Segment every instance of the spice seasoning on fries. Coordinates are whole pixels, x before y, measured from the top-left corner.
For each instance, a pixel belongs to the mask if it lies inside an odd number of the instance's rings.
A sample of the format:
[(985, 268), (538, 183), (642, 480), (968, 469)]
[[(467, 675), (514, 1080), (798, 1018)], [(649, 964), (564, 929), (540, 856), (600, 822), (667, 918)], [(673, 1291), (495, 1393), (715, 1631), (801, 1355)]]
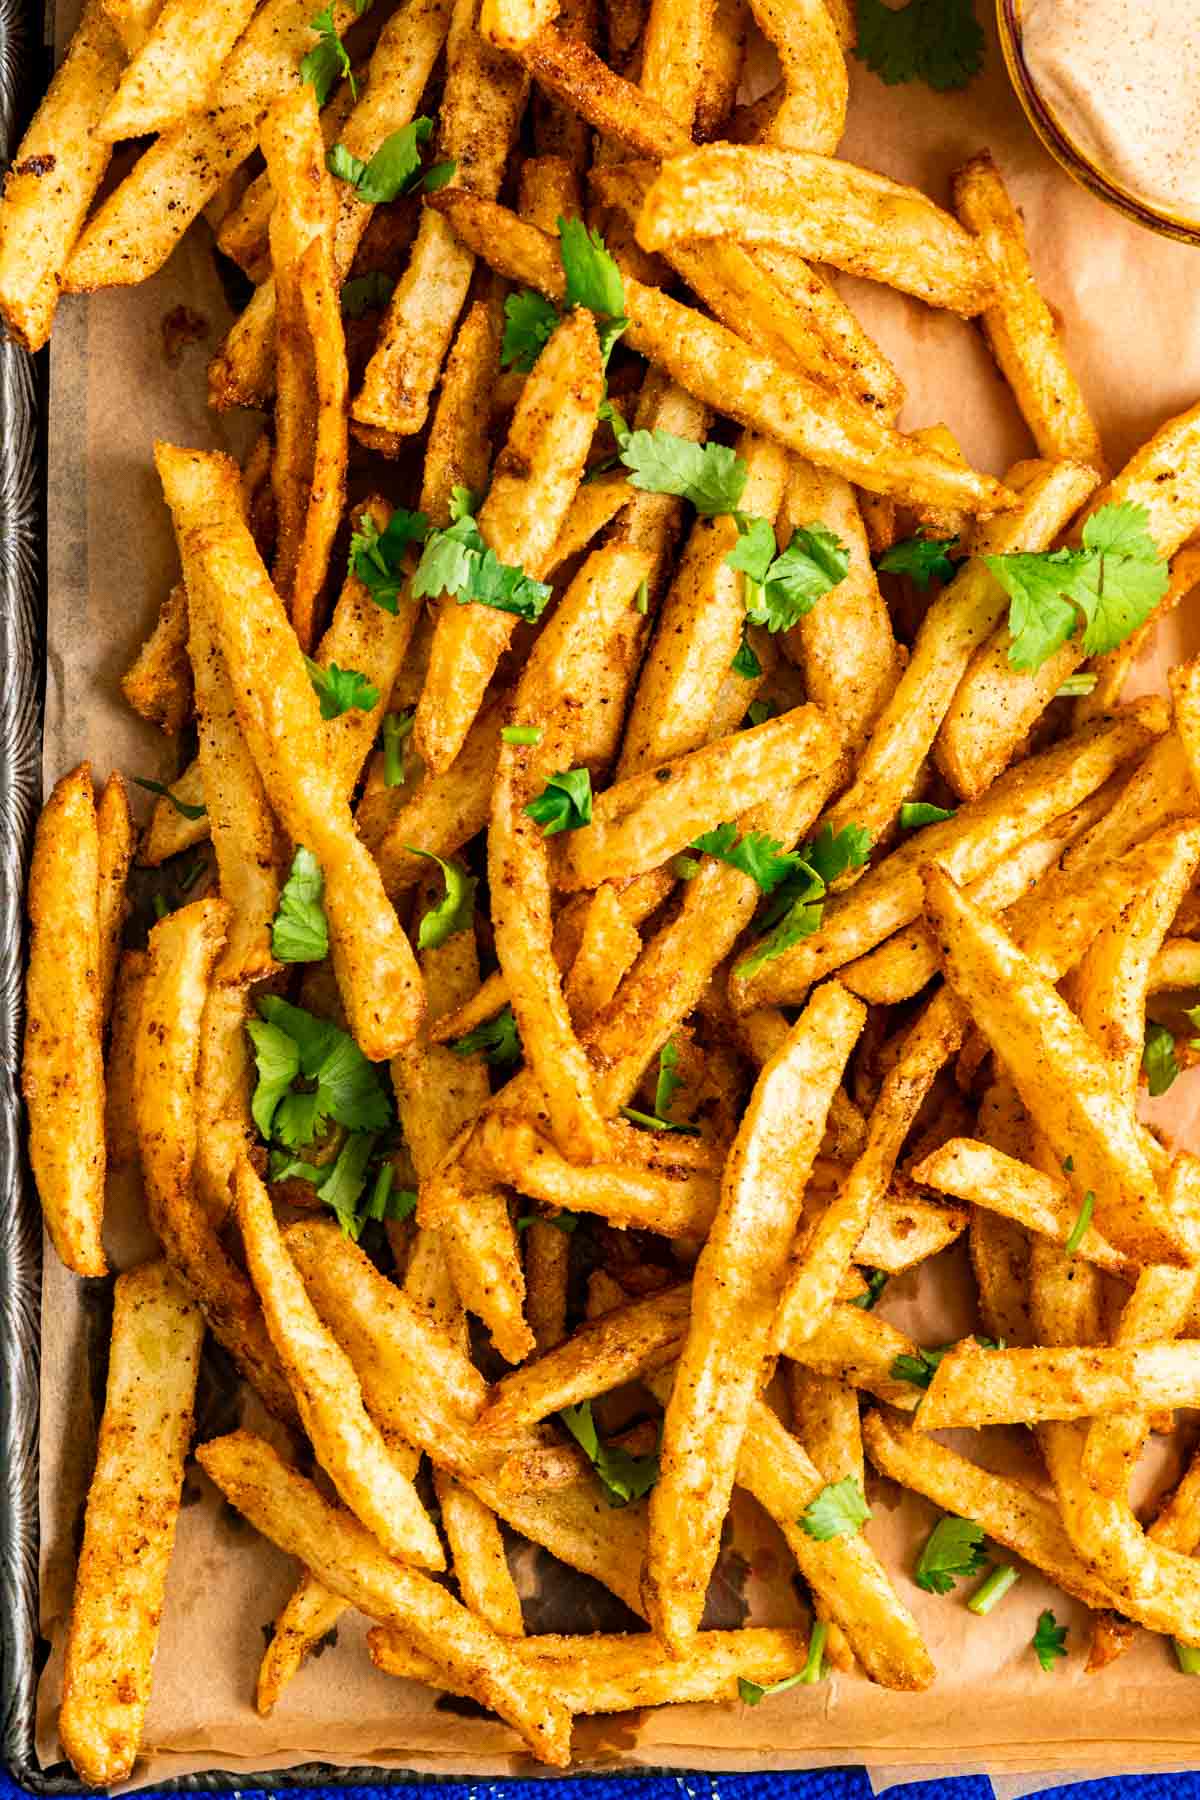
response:
[[(95, 0), (21, 148), (0, 205), (0, 315), (23, 345), (46, 343), (60, 294), (143, 281), (215, 201), (219, 245), (257, 284), (209, 370), (213, 405), (273, 409), (248, 459), (150, 443), (182, 570), (121, 688), (142, 719), (198, 745), (158, 796), (139, 844), (119, 774), (98, 794), (87, 762), (57, 781), (34, 844), (24, 1077), (32, 1165), (54, 1250), (78, 1276), (103, 1276), (106, 1173), (138, 1166), (162, 1258), (118, 1275), (108, 1385), (66, 1654), (62, 1746), (89, 1783), (127, 1778), (138, 1752), (205, 1330), (225, 1347), (302, 1456), (243, 1429), (200, 1444), (196, 1460), (227, 1500), (296, 1564), (256, 1691), (266, 1714), (347, 1607), (367, 1613), (375, 1667), (493, 1710), (535, 1758), (566, 1767), (574, 1715), (691, 1701), (809, 1706), (815, 1684), (861, 1678), (911, 1693), (937, 1679), (918, 1621), (929, 1605), (1021, 1609), (1020, 1557), (1093, 1611), (1091, 1668), (1118, 1658), (1138, 1626), (1171, 1638), (1180, 1671), (1200, 1653), (1197, 1463), (1144, 1529), (1129, 1484), (1145, 1441), (1200, 1401), (1200, 1159), (1161, 1140), (1138, 1110), (1196, 1058), (1200, 659), (1173, 670), (1170, 699), (1120, 700), (1132, 654), (1194, 582), (1200, 513), (1200, 407), (1168, 420), (1113, 474), (999, 166), (982, 146), (955, 180), (952, 207), (838, 157), (856, 25), (846, 4), (753, 7), (782, 71), (773, 93), (739, 108), (745, 9), (653, 0), (642, 24), (609, 7), (609, 62), (550, 0), (336, 1), (302, 23), (288, 0)], [(972, 467), (945, 426), (899, 430), (900, 379), (810, 258), (979, 322), (1038, 452), (998, 478)], [(706, 1630), (704, 1605), (737, 1488), (773, 1519), (810, 1604), (807, 1629)], [(500, 1527), (608, 1587), (650, 1629), (577, 1638), (527, 1632)], [(983, 54), (963, 8), (936, 50), (879, 0), (858, 0), (856, 54), (888, 79), (961, 86)], [(981, 1331), (921, 1346), (887, 1317), (894, 1276), (938, 1283), (940, 1251), (969, 1243)], [(1038, 1493), (928, 1434), (1028, 1424), (1049, 1478)], [(906, 1564), (886, 1567), (871, 1545), (878, 1473), (937, 1508)], [(144, 941), (126, 887), (134, 853), (144, 866), (186, 865)], [(1028, 1620), (1027, 1652), (1048, 1673), (1078, 1647), (1048, 1607)], [(96, 206), (112, 144), (152, 137)], [(1108, 1318), (1100, 1272), (1125, 1298)]]

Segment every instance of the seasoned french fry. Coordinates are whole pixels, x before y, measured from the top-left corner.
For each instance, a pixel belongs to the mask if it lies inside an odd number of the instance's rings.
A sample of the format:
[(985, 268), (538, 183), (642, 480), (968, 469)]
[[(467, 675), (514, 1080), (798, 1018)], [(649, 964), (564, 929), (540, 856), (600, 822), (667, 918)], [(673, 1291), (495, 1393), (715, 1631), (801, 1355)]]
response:
[(753, 9), (757, 25), (779, 54), (785, 89), (782, 101), (764, 132), (764, 142), (783, 148), (812, 152), (832, 157), (844, 131), (849, 82), (833, 19), (824, 0), (756, 0)]
[(238, 1157), (247, 1150), (254, 1136), (251, 1103), (253, 1080), (249, 1040), (245, 1027), (249, 1011), (249, 996), (247, 988), (220, 983), (220, 963), (209, 991), (201, 1019), (196, 1081), (197, 1140), (193, 1176), (196, 1195), (214, 1228), (221, 1230), (233, 1208), (233, 1177)]
[(760, 1075), (726, 1167), (721, 1205), (696, 1268), (691, 1319), (664, 1425), (660, 1478), (651, 1495), (646, 1597), (655, 1629), (667, 1642), (684, 1648), (697, 1629), (746, 1421), (767, 1348), (779, 1285), (798, 1214), (804, 1174), (819, 1149), (827, 1109), (866, 1014), (859, 1004), (834, 982), (817, 993), (782, 1048)]
[(333, 1628), (349, 1604), (339, 1594), (333, 1592), (306, 1568), (274, 1623), (258, 1673), (255, 1702), (257, 1711), (264, 1716), (269, 1715), (288, 1684), (300, 1670), (309, 1653)]
[(641, 45), (640, 88), (690, 135), (693, 127), (702, 77), (705, 48), (711, 28), (714, 0), (687, 0), (683, 5), (663, 0), (650, 0)]
[(76, 1772), (90, 1785), (106, 1787), (129, 1776), (139, 1749), (191, 1430), (203, 1330), (202, 1316), (164, 1262), (154, 1262), (121, 1275), (116, 1282), (105, 1403), (89, 1495), (65, 1655), (59, 1734)]
[(101, 9), (116, 33), (127, 57), (133, 57), (143, 44), (161, 9), (162, 0), (102, 0)]
[(723, 135), (736, 99), (742, 76), (751, 11), (747, 0), (715, 0), (706, 40), (703, 46), (694, 120), (694, 135), (701, 142)]
[(271, 802), (294, 841), (310, 848), (322, 868), (334, 964), (354, 1035), (370, 1059), (382, 1060), (416, 1035), (424, 1000), (412, 951), (384, 894), (376, 866), (355, 833), (345, 798), (337, 791), (333, 769), (314, 762), (301, 745), (320, 741), (322, 721), (297, 643), (242, 518), (236, 494), (236, 464), (160, 445), (156, 454), (160, 472), (188, 459), (208, 463), (213, 471), (211, 505), (176, 513), (176, 530), (196, 543), (194, 581), (211, 611), (235, 695), (239, 720)]
[(427, 850), (448, 858), (479, 831), (487, 822), (506, 706), (502, 699), (478, 712), (458, 755), (442, 774), (422, 770), (400, 788), (366, 793), (358, 811), (358, 826), (363, 838), (370, 844), (386, 891), (394, 900), (428, 873), (428, 860), (418, 852)]
[(133, 1049), (137, 1031), (147, 963), (146, 952), (125, 951), (120, 954), (117, 965), (110, 1021), (109, 1050), (105, 1066), (105, 1116), (104, 1129), (108, 1168), (128, 1167), (137, 1161), (138, 1149), (133, 1092)]
[(77, 1274), (95, 1276), (108, 1272), (101, 1235), (106, 1171), (101, 944), (99, 910), (100, 846), (90, 764), (84, 763), (57, 783), (38, 821), (27, 899), (31, 929), (26, 985), (26, 1016), (21, 1080), (29, 1121), (29, 1152), (46, 1225), (60, 1259)]
[(863, 1267), (881, 1270), (889, 1274), (900, 1273), (937, 1254), (960, 1236), (969, 1223), (966, 1210), (939, 1205), (919, 1196), (898, 1196), (894, 1194), (886, 1197), (872, 1212), (855, 1253), (856, 1259)]
[(969, 1343), (945, 1356), (917, 1410), (915, 1425), (927, 1431), (955, 1426), (1070, 1419), (1156, 1407), (1191, 1406), (1200, 1387), (1200, 1342), (1185, 1339), (1175, 1343), (1121, 1345), (1110, 1348), (1042, 1348), (983, 1351)]
[[(156, 868), (171, 857), (207, 841), (210, 834), (200, 762), (198, 756), (169, 787), (169, 796), (162, 796), (156, 801), (149, 825), (139, 846), (139, 863)], [(189, 662), (189, 708), (191, 699), (190, 666)]]
[(134, 850), (134, 829), (130, 815), (127, 791), (123, 777), (115, 770), (109, 776), (96, 806), (98, 895), (97, 916), (99, 939), (98, 983), (101, 1030), (107, 1023), (112, 1003), (121, 936), (128, 910), (125, 885)]
[(483, 36), (500, 49), (515, 53), (520, 51), (544, 25), (549, 24), (560, 12), (558, 0), (486, 0), (480, 11), (479, 28)]
[(258, 0), (222, 0), (201, 9), (194, 0), (167, 0), (146, 37), (120, 78), (120, 83), (97, 128), (98, 139), (109, 144), (165, 130), (202, 109), (214, 89), (223, 63), (252, 17)]
[(1040, 455), (1049, 460), (1075, 462), (1103, 470), (1104, 463), (1098, 430), (1069, 364), (1053, 314), (1038, 289), (1028, 254), (1020, 213), (1011, 200), (991, 154), (985, 151), (971, 158), (955, 176), (953, 201), (960, 220), (978, 239), (992, 270), (996, 291), (980, 320), (993, 354), (1032, 433)]
[(186, 589), (182, 583), (175, 583), (164, 599), (153, 629), (121, 680), (121, 691), (133, 710), (171, 736), (181, 729), (192, 710), (192, 690), (191, 669), (187, 654), (188, 623)]
[(515, 1728), (539, 1759), (563, 1767), (569, 1760), (569, 1714), (519, 1663), (505, 1641), (455, 1601), (445, 1589), (386, 1555), (353, 1516), (328, 1504), (305, 1478), (287, 1466), (265, 1441), (244, 1430), (202, 1445), (197, 1459), (230, 1501), (281, 1548), (298, 1555), (330, 1589), (383, 1623), (391, 1624)]
[(90, 0), (61, 64), (10, 165), (0, 206), (0, 315), (12, 336), (28, 351), (40, 350), (50, 336), (66, 265), (89, 208), (109, 164), (111, 147), (96, 135), (96, 128), (117, 88), (124, 64), (122, 47), (100, 0)]
[[(1148, 1266), (1141, 1271), (1113, 1336), (1114, 1347), (1160, 1343), (1187, 1329), (1189, 1316), (1195, 1303), (1200, 1277), (1195, 1270), (1184, 1270), (1163, 1266)], [(1152, 1428), (1151, 1414), (1131, 1409), (1094, 1420), (1086, 1435), (1080, 1469), (1100, 1490), (1119, 1499), (1128, 1496), (1130, 1477)]]

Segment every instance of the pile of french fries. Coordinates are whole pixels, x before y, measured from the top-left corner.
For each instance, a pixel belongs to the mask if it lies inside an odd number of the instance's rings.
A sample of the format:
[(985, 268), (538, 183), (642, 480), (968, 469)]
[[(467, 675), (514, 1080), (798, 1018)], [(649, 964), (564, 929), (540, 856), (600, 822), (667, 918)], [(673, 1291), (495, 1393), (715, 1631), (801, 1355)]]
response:
[[(347, 1606), (368, 1614), (378, 1668), (483, 1703), (547, 1764), (569, 1764), (572, 1715), (688, 1701), (747, 1701), (839, 1671), (918, 1691), (937, 1673), (909, 1607), (914, 1562), (886, 1569), (869, 1543), (866, 1463), (948, 1515), (914, 1554), (917, 1586), (942, 1596), (993, 1552), (980, 1613), (1030, 1564), (1094, 1610), (1092, 1667), (1114, 1659), (1139, 1625), (1174, 1639), (1181, 1669), (1200, 1660), (1200, 1462), (1145, 1526), (1129, 1499), (1142, 1447), (1200, 1401), (1200, 1161), (1143, 1123), (1139, 1096), (1190, 1060), (1188, 996), (1200, 983), (1200, 660), (1173, 670), (1170, 697), (1120, 704), (1122, 681), (1149, 634), (1200, 573), (1200, 406), (1168, 422), (1112, 476), (997, 167), (982, 153), (958, 175), (953, 209), (839, 159), (853, 21), (830, 0), (569, 0), (420, 0), (332, 5), (310, 22), (293, 0), (86, 0), (82, 23), (10, 172), (0, 212), (0, 313), (23, 344), (45, 343), (60, 295), (148, 278), (200, 213), (253, 286), (209, 373), (212, 404), (270, 413), (245, 462), (160, 442), (154, 452), (182, 569), (122, 689), (183, 752), (139, 837), (122, 777), (76, 767), (53, 788), (34, 846), (24, 1079), (32, 1163), (55, 1251), (78, 1276), (104, 1276), (107, 1174), (136, 1166), (162, 1259), (118, 1274), (107, 1394), (66, 1653), (60, 1737), (87, 1783), (123, 1780), (137, 1758), (186, 1458), (297, 1567), (257, 1683), (265, 1713)], [(980, 322), (1037, 448), (1000, 481), (969, 466), (945, 427), (900, 432), (901, 382), (821, 268), (860, 275)], [(705, 1599), (736, 1485), (776, 1521), (811, 1597), (812, 1630), (705, 1630)], [(647, 1628), (619, 1636), (527, 1637), (504, 1543), (513, 1533), (607, 1586)], [(885, 1319), (889, 1276), (956, 1281), (941, 1252), (969, 1243), (980, 1336), (922, 1347)], [(191, 1445), (196, 1368), (211, 1332), (280, 1426)], [(999, 1423), (1032, 1426), (1047, 1478), (1040, 1488), (992, 1473), (930, 1433)], [(779, 86), (738, 105), (749, 27), (776, 47)], [(128, 898), (134, 862), (173, 878), (149, 917)], [(149, 140), (101, 196), (113, 145)], [(1045, 1613), (1032, 1646), (1050, 1668), (1063, 1635)]]

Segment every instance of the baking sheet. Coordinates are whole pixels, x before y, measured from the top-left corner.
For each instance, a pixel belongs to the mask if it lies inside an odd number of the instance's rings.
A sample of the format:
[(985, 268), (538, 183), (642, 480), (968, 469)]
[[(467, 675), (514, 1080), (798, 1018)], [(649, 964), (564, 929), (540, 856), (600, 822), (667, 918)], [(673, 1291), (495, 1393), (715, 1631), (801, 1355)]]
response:
[[(1200, 1739), (1192, 1689), (1161, 1640), (1142, 1633), (1133, 1652), (1106, 1674), (1084, 1676), (1085, 1611), (1031, 1574), (987, 1622), (974, 1619), (958, 1600), (922, 1594), (905, 1573), (932, 1520), (929, 1506), (872, 1477), (870, 1535), (926, 1634), (942, 1674), (930, 1693), (900, 1696), (844, 1674), (756, 1709), (686, 1706), (577, 1725), (580, 1767), (655, 1766), (723, 1770), (808, 1767), (866, 1760), (881, 1785), (901, 1772), (978, 1768), (1015, 1778), (1101, 1768), (1126, 1770), (1186, 1764)], [(212, 417), (204, 405), (204, 364), (228, 317), (204, 231), (197, 231), (152, 283), (64, 304), (52, 344), (49, 467), (49, 630), (45, 746), (46, 782), (86, 754), (102, 778), (110, 767), (160, 777), (174, 772), (169, 747), (120, 704), (116, 685), (175, 573), (174, 549), (150, 459), (154, 437), (240, 450), (254, 421)], [(476, 1776), (533, 1772), (508, 1729), (373, 1671), (362, 1649), (364, 1622), (348, 1614), (333, 1645), (311, 1661), (268, 1721), (250, 1703), (265, 1630), (292, 1584), (293, 1566), (232, 1513), (192, 1468), (170, 1577), (153, 1694), (135, 1786), (214, 1767), (247, 1774), (315, 1759)], [(1035, 265), (1050, 300), (1064, 313), (1069, 351), (1101, 423), (1109, 460), (1117, 466), (1157, 424), (1200, 394), (1200, 294), (1193, 251), (1138, 230), (1075, 187), (1049, 162), (1018, 111), (991, 40), (986, 75), (961, 96), (935, 96), (921, 86), (886, 89), (855, 63), (845, 155), (948, 198), (950, 171), (971, 152), (989, 143), (1025, 212)], [(41, 1447), (41, 1625), (54, 1647), (39, 1688), (37, 1745), (44, 1764), (60, 1759), (54, 1728), (63, 1633), (107, 1336), (106, 1285), (75, 1281), (48, 1255), (44, 1285)], [(907, 427), (947, 422), (972, 461), (998, 472), (1031, 449), (1028, 435), (974, 328), (885, 290), (846, 280), (843, 286), (908, 383)], [(786, 1549), (754, 1503), (739, 1497), (736, 1538), (721, 1567), (723, 1622), (792, 1623), (797, 1616)], [(974, 1328), (965, 1267), (955, 1253), (891, 1283), (880, 1311), (930, 1343)], [(593, 1629), (605, 1623), (605, 1602), (575, 1576), (549, 1583), (525, 1554), (521, 1580), (540, 1629)], [(138, 1193), (113, 1189), (107, 1235), (118, 1267), (145, 1254), (148, 1241)], [(1037, 1611), (1049, 1604), (1070, 1630), (1071, 1660), (1045, 1675), (1028, 1648)], [(251, 1417), (213, 1360), (201, 1400), (205, 1435)], [(210, 336), (167, 367), (162, 319), (183, 299), (206, 319)], [(963, 1441), (970, 1452), (1002, 1468), (1032, 1469), (1025, 1439), (1015, 1430)], [(1179, 1082), (1157, 1114), (1191, 1142), (1200, 1105), (1200, 1072)], [(1194, 623), (1183, 613), (1162, 634), (1172, 655)], [(1144, 658), (1135, 685), (1156, 685), (1157, 661)]]

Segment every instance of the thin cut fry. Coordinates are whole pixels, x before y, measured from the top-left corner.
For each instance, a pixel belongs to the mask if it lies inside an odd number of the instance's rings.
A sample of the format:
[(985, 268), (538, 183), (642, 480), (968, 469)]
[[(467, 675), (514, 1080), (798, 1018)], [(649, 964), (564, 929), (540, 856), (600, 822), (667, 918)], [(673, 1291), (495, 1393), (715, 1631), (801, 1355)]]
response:
[[(139, 863), (149, 867), (157, 867), (170, 858), (207, 841), (210, 835), (201, 767), (198, 756), (169, 787), (169, 796), (162, 796), (156, 801), (149, 825), (139, 846)], [(190, 662), (189, 664), (189, 710), (191, 702)]]
[(306, 1568), (273, 1625), (271, 1638), (264, 1653), (257, 1678), (255, 1705), (260, 1715), (269, 1715), (288, 1684), (299, 1671), (309, 1653), (333, 1628), (346, 1609), (347, 1603), (340, 1594), (333, 1592)]
[(134, 853), (134, 833), (124, 778), (115, 770), (107, 781), (96, 806), (98, 895), (97, 913), (99, 940), (98, 984), (101, 1030), (107, 1024), (112, 1002), (121, 937), (128, 910), (125, 888), (127, 875)]
[(168, 735), (178, 733), (192, 710), (191, 669), (187, 654), (188, 627), (186, 590), (181, 581), (172, 587), (163, 601), (153, 629), (120, 681), (122, 694), (133, 709)]

